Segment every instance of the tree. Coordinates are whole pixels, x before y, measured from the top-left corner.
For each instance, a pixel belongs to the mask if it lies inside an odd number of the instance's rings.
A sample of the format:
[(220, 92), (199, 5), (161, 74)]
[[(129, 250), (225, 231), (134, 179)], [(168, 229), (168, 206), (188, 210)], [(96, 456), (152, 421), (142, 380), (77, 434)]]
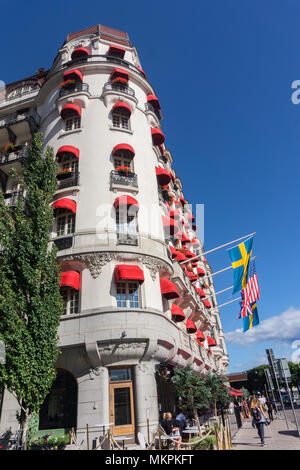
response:
[(53, 223), (53, 210), (51, 203), (56, 187), (56, 174), (57, 168), (52, 149), (48, 148), (43, 156), (43, 141), (41, 133), (34, 136), (22, 179), (14, 172), (26, 194), (18, 198), (16, 205), (13, 209), (5, 204), (3, 196), (0, 191), (0, 333), (0, 339), (4, 342), (6, 350), (6, 363), (0, 366), (0, 387), (5, 388), (16, 397), (21, 409), (18, 417), (22, 434), (22, 446), (26, 449), (26, 439), (29, 420), (33, 413), (37, 413), (51, 387), (56, 375), (54, 366), (58, 355), (58, 327), (63, 308), (59, 285), (59, 267), (56, 260), (57, 247), (49, 248), (50, 229)]
[(183, 368), (178, 368), (174, 369), (173, 381), (176, 392), (179, 398), (179, 405), (183, 410), (192, 412), (196, 421), (200, 435), (201, 433), (201, 429), (198, 414), (198, 410), (209, 407), (209, 403), (211, 399), (211, 395), (209, 390), (207, 387), (205, 380), (197, 375), (190, 366)]
[(300, 368), (298, 363), (296, 363), (289, 361), (288, 364), (290, 369), (291, 375), (291, 386), (296, 387), (297, 387), (299, 393), (300, 385)]
[(222, 409), (228, 405), (229, 400), (229, 396), (228, 389), (224, 386), (224, 382), (226, 382), (227, 378), (223, 376), (216, 374), (207, 374), (204, 378), (206, 385), (210, 392), (211, 399), (211, 403), (214, 407), (215, 412), (215, 416), (217, 419), (217, 404), (219, 404)]

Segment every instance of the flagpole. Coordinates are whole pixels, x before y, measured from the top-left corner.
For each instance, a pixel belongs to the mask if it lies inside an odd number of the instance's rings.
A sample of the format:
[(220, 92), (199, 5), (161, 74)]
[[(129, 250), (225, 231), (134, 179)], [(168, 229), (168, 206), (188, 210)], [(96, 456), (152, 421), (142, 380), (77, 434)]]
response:
[(252, 233), (247, 235), (232, 241), (217, 247), (213, 249), (207, 251), (185, 261), (180, 262), (181, 265), (192, 261), (195, 259), (197, 259), (207, 254), (215, 251), (225, 247), (239, 241), (252, 236), (256, 234), (256, 232), (254, 232)]
[[(211, 274), (205, 274), (207, 275), (203, 276), (207, 278), (212, 277), (227, 270), (232, 269), (232, 265), (229, 266), (223, 269), (218, 271)], [(257, 256), (253, 256), (255, 257), (251, 257), (250, 260), (253, 260), (257, 258)], [(200, 279), (196, 279), (198, 280), (192, 282), (192, 284), (196, 283)]]
[(207, 295), (205, 296), (208, 297), (214, 297), (212, 296), (217, 295), (219, 294), (227, 291), (233, 288), (235, 286), (231, 286), (227, 288), (217, 292), (213, 294)]
[(214, 308), (218, 309), (222, 307), (237, 301), (238, 301), (242, 300), (239, 298), (235, 298), (237, 299), (234, 299), (225, 303), (224, 303), (220, 305), (216, 305), (218, 306)]

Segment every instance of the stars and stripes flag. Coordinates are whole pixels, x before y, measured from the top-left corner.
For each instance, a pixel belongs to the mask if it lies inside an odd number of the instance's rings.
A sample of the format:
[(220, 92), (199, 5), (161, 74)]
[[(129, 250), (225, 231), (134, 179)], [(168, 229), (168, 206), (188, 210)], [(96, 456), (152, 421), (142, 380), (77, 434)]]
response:
[(251, 304), (259, 300), (259, 289), (256, 270), (255, 264), (255, 260), (250, 260), (249, 269), (249, 274), (247, 283), (246, 287), (242, 290), (243, 294), (243, 298), (244, 300), (247, 304)]

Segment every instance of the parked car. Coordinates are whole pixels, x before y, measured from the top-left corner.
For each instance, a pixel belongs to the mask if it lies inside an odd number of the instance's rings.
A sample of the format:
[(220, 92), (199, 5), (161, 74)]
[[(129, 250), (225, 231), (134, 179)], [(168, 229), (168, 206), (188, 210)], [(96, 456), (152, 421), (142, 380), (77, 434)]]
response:
[[(286, 406), (291, 406), (290, 398), (288, 394), (284, 394), (286, 395), (282, 395), (283, 404)], [(292, 402), (295, 407), (296, 403), (297, 405), (296, 400), (293, 396), (292, 398)]]

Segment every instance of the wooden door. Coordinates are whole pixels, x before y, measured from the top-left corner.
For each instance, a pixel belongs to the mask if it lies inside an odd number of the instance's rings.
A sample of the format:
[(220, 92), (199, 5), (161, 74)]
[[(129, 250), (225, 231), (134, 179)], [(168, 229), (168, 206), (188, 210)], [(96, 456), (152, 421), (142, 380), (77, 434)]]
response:
[(110, 422), (114, 422), (113, 431), (113, 435), (117, 436), (122, 435), (134, 435), (135, 431), (134, 420), (134, 413), (133, 394), (132, 381), (128, 382), (110, 383)]

